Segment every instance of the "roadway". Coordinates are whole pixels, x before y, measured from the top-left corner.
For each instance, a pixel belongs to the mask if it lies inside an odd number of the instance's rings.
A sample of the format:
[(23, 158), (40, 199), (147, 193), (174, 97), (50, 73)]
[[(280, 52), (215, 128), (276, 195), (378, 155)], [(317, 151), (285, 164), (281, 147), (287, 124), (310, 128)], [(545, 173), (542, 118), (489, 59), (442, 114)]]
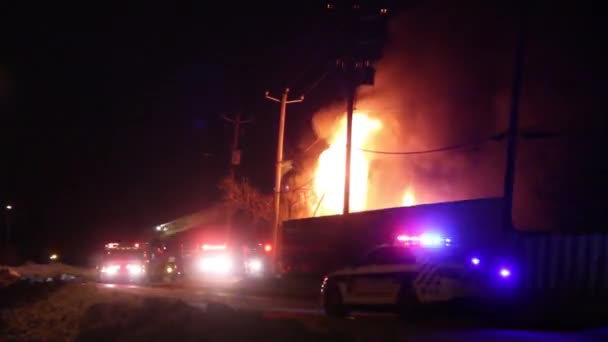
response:
[(295, 319), (303, 323), (312, 330), (321, 331), (336, 331), (357, 337), (358, 340), (384, 340), (435, 341), (608, 341), (608, 327), (562, 331), (535, 329), (528, 327), (512, 327), (487, 324), (478, 319), (456, 315), (436, 317), (408, 322), (394, 315), (383, 314), (356, 313), (345, 319), (335, 319), (324, 316), (317, 300), (273, 295), (253, 295), (224, 290), (219, 286), (145, 286), (122, 284), (93, 284), (104, 291), (119, 291), (142, 296), (178, 299), (211, 314), (215, 311), (229, 311), (257, 313), (269, 319)]

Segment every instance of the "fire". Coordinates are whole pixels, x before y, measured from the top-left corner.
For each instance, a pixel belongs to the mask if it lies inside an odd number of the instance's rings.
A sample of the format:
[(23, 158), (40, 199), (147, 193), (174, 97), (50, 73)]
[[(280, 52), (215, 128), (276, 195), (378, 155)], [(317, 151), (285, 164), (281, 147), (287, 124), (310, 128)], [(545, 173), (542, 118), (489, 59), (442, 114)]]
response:
[[(314, 183), (313, 188), (315, 200), (311, 205), (314, 216), (341, 214), (343, 209), (344, 195), (344, 183), (346, 140), (346, 117), (342, 117), (334, 133), (330, 139), (330, 147), (322, 152), (318, 160), (318, 164), (314, 174)], [(366, 146), (377, 132), (382, 128), (382, 122), (364, 113), (353, 113), (353, 128), (351, 152), (350, 207), (351, 212), (366, 210), (370, 160), (368, 155), (360, 149)]]
[(402, 206), (412, 206), (416, 204), (416, 199), (415, 194), (412, 188), (408, 188), (404, 193), (402, 201)]

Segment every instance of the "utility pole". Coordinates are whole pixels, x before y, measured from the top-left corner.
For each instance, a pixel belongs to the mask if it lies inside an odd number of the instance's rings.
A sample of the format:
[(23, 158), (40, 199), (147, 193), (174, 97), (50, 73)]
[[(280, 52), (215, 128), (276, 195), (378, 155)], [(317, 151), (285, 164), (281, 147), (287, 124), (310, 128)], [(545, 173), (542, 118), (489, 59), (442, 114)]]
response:
[(350, 209), (350, 185), (352, 142), (352, 133), (353, 119), (354, 105), (357, 87), (357, 83), (356, 83), (353, 70), (347, 70), (346, 82), (347, 92), (346, 98), (347, 104), (347, 126), (345, 164), (344, 193), (343, 214), (345, 215), (349, 213)]
[[(503, 228), (505, 232), (509, 231), (513, 228), (512, 219), (513, 198), (515, 177), (516, 158), (516, 154), (518, 131), (518, 119), (522, 85), (527, 25), (527, 9), (523, 7), (521, 16), (514, 61), (512, 87), (511, 104), (507, 137), (506, 168), (505, 172), (503, 197), (504, 199), (504, 215)], [(530, 6), (525, 3), (520, 6)]]
[[(376, 51), (374, 47), (369, 45), (369, 41), (377, 41), (380, 37), (374, 37), (358, 36), (352, 33), (357, 32), (359, 33), (367, 31), (359, 29), (362, 24), (376, 23), (386, 24), (385, 18), (388, 12), (388, 8), (381, 8), (373, 14), (366, 12), (362, 12), (359, 6), (354, 6), (351, 8), (346, 9), (347, 13), (345, 17), (347, 21), (348, 30), (347, 35), (344, 40), (346, 44), (344, 58), (337, 61), (337, 64), (343, 69), (346, 86), (346, 109), (347, 127), (345, 164), (343, 216), (350, 212), (350, 190), (352, 142), (353, 115), (356, 92), (359, 85), (374, 85), (375, 70), (371, 63), (371, 59), (375, 58)], [(334, 7), (328, 7), (330, 10)]]
[(303, 102), (305, 96), (301, 96), (299, 99), (293, 100), (288, 100), (289, 88), (285, 88), (280, 100), (269, 95), (269, 91), (266, 91), (265, 96), (268, 99), (277, 102), (281, 104), (280, 111), (276, 159), (275, 170), (274, 201), (273, 244), (273, 255), (275, 270), (278, 270), (278, 259), (280, 246), (280, 202), (281, 184), (283, 156), (283, 146), (284, 138), (285, 120), (287, 104)]
[[(245, 124), (252, 122), (252, 120), (241, 120), (241, 116), (239, 112), (234, 119), (224, 116), (221, 117), (226, 121), (234, 125), (234, 130), (233, 143), (231, 155), (231, 159), (230, 176), (232, 181), (236, 183), (236, 169), (240, 164), (240, 160), (241, 154), (238, 146), (240, 131), (240, 125)], [(230, 212), (228, 218), (227, 232), (227, 236), (229, 239), (231, 235), (233, 222), (232, 221), (233, 212)]]
[(235, 178), (235, 171), (236, 167), (240, 165), (240, 160), (241, 154), (238, 146), (240, 131), (240, 125), (250, 123), (253, 121), (251, 120), (241, 120), (241, 115), (238, 113), (234, 119), (224, 116), (221, 117), (226, 121), (234, 125), (234, 130), (233, 143), (231, 157), (231, 164), (230, 175), (233, 181)]

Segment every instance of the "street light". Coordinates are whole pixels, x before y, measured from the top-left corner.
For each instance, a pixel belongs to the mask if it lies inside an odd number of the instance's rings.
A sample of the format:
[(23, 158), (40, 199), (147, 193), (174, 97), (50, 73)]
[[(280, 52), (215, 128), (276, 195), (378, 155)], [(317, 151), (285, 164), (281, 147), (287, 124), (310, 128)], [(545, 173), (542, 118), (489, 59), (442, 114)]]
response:
[(12, 205), (9, 204), (5, 206), (6, 210), (12, 210), (13, 209)]

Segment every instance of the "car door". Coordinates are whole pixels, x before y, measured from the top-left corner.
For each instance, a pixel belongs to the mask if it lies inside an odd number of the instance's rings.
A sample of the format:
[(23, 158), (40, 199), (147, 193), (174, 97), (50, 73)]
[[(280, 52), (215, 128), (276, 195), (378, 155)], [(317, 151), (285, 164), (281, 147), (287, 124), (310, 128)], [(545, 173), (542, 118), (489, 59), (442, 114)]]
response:
[(360, 305), (376, 305), (395, 304), (401, 285), (408, 274), (412, 274), (416, 271), (415, 259), (405, 248), (391, 247), (383, 247), (375, 250), (370, 253), (362, 265), (354, 269), (347, 284), (344, 299), (346, 303)]

